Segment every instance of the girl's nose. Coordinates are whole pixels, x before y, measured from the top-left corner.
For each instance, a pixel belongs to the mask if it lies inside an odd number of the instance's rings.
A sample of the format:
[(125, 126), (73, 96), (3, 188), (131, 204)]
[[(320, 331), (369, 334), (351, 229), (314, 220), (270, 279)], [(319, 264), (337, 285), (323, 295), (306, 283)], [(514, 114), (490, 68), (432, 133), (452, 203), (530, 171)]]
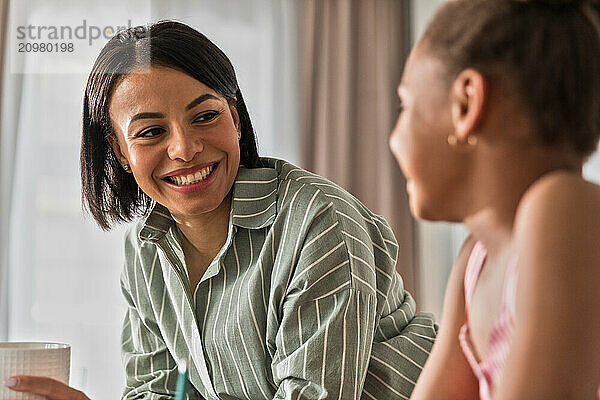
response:
[(168, 152), (169, 158), (173, 160), (178, 159), (188, 162), (192, 160), (196, 154), (203, 151), (204, 145), (202, 141), (198, 135), (195, 135), (181, 126), (173, 126), (169, 135)]

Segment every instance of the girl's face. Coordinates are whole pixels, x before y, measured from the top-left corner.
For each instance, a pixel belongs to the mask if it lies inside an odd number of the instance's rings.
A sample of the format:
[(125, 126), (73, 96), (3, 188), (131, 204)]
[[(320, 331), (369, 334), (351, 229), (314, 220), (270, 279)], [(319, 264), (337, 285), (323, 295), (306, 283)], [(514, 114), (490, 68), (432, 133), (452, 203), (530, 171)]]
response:
[(238, 137), (239, 121), (235, 108), (230, 106), (225, 99), (207, 86), (184, 73), (170, 68), (154, 67), (147, 73), (130, 73), (115, 88), (109, 107), (110, 116), (117, 138), (110, 141), (114, 151), (122, 164), (129, 164), (135, 179), (142, 191), (155, 201), (167, 207), (173, 216), (191, 216), (209, 213), (218, 208), (229, 194), (238, 171), (240, 156)]
[(460, 219), (461, 200), (458, 195), (457, 189), (468, 180), (464, 161), (459, 151), (448, 143), (448, 138), (454, 131), (451, 109), (451, 86), (448, 82), (443, 65), (439, 60), (427, 53), (426, 47), (421, 44), (413, 50), (407, 62), (401, 82), (398, 88), (398, 94), (401, 104), (401, 110), (396, 124), (389, 140), (390, 147), (406, 178), (411, 211), (414, 216), (422, 219), (455, 221)]

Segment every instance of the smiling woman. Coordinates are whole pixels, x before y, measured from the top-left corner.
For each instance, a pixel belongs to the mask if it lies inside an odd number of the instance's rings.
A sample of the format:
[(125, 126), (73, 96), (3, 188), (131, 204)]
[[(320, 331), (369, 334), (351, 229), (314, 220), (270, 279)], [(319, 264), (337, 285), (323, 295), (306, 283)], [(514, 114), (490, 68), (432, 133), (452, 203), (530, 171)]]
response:
[[(415, 313), (416, 305), (396, 271), (397, 243), (386, 221), (368, 210), (358, 200), (333, 183), (282, 160), (258, 157), (252, 125), (230, 61), (215, 45), (194, 29), (176, 22), (161, 22), (146, 28), (133, 28), (109, 41), (94, 64), (85, 93), (81, 163), (83, 200), (101, 228), (108, 229), (118, 222), (135, 220), (125, 238), (125, 265), (120, 283), (128, 308), (123, 325), (122, 352), (127, 378), (123, 398), (165, 399), (174, 397), (178, 362), (190, 359), (188, 398), (300, 399), (368, 397), (378, 399), (408, 398), (438, 330), (429, 314)], [(76, 399), (83, 395), (55, 383), (63, 394), (44, 392), (48, 398)], [(27, 386), (15, 389), (36, 391), (35, 379), (23, 378)]]
[(235, 106), (204, 84), (184, 73), (174, 69), (157, 67), (145, 73), (133, 73), (122, 79), (116, 87), (109, 107), (111, 118), (116, 135), (109, 137), (113, 150), (122, 166), (128, 165), (140, 189), (153, 200), (168, 208), (176, 221), (182, 221), (202, 215), (207, 219), (219, 214), (225, 225), (228, 218), (230, 200), (228, 195), (235, 179), (240, 162), (239, 144), (240, 136), (239, 119)]
[[(86, 159), (102, 153), (102, 169), (82, 168), (82, 183), (84, 200), (102, 229), (108, 229), (113, 222), (129, 221), (137, 213), (147, 211), (154, 199), (144, 188), (155, 192), (159, 187), (149, 188), (151, 177), (143, 177), (137, 167), (136, 149), (148, 150), (144, 163), (160, 161), (150, 155), (160, 153), (160, 145), (168, 142), (163, 138), (178, 135), (184, 142), (174, 143), (161, 150), (196, 152), (185, 141), (181, 131), (165, 125), (168, 120), (166, 116), (182, 118), (207, 134), (214, 123), (195, 121), (225, 111), (235, 118), (235, 127), (228, 127), (240, 133), (238, 156), (244, 165), (250, 168), (257, 166), (258, 158), (254, 133), (242, 95), (237, 86), (233, 67), (223, 52), (202, 35), (191, 29), (185, 30), (178, 29), (180, 24), (165, 22), (148, 31), (135, 27), (121, 33), (107, 44), (100, 55), (90, 76), (84, 100), (84, 127), (88, 122), (90, 134), (83, 136), (81, 158)], [(182, 107), (174, 112), (173, 104), (164, 101), (172, 97), (177, 98)], [(237, 165), (228, 164), (221, 168), (235, 177)], [(167, 175), (176, 169), (162, 163), (160, 174)], [(117, 158), (133, 150), (131, 164)], [(133, 176), (120, 170), (126, 165), (135, 167)], [(168, 132), (162, 139), (149, 139), (150, 134), (160, 136), (160, 132)], [(179, 163), (184, 164), (190, 161), (185, 153), (183, 159), (175, 157)], [(168, 44), (175, 47), (176, 57), (166, 48)], [(190, 84), (195, 90), (183, 100)], [(217, 118), (221, 124), (228, 122), (226, 118)], [(185, 52), (190, 47), (197, 48), (196, 52)], [(110, 144), (116, 151), (107, 151)], [(104, 185), (112, 180), (115, 185)], [(144, 183), (135, 182), (139, 177)], [(167, 35), (171, 42), (165, 43)]]

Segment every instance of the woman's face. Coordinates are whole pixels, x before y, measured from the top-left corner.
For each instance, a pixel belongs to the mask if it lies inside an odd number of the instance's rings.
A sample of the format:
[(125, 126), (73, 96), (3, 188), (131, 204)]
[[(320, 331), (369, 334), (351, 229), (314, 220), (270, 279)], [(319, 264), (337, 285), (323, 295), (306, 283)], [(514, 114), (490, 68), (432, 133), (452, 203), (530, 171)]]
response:
[(412, 52), (407, 62), (401, 82), (398, 88), (398, 94), (401, 104), (401, 110), (396, 124), (389, 140), (390, 147), (406, 178), (411, 211), (418, 218), (433, 220), (455, 220), (459, 218), (456, 213), (460, 204), (455, 194), (456, 188), (466, 179), (465, 170), (455, 148), (448, 144), (448, 136), (453, 134), (453, 128), (450, 99), (450, 89), (442, 63), (427, 53), (425, 46), (419, 44)]
[(136, 181), (143, 192), (151, 198), (169, 209), (173, 216), (191, 216), (209, 213), (221, 205), (230, 192), (238, 170), (240, 159), (238, 136), (239, 119), (234, 107), (230, 107), (225, 99), (207, 86), (186, 74), (170, 68), (154, 67), (147, 73), (130, 73), (115, 88), (109, 107), (111, 121), (118, 137), (110, 143), (122, 164), (129, 164)]

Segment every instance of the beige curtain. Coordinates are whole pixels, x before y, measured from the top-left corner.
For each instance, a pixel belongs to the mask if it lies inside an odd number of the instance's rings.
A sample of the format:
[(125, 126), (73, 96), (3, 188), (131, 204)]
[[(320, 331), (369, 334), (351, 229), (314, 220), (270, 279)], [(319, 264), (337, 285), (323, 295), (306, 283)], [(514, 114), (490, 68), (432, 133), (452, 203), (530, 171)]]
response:
[(1, 109), (1, 100), (3, 72), (4, 60), (5, 44), (7, 32), (8, 18), (8, 0), (0, 0), (0, 111)]
[(301, 56), (301, 114), (303, 142), (303, 165), (314, 172), (329, 178), (351, 192), (373, 211), (385, 216), (394, 230), (400, 246), (397, 269), (403, 276), (406, 288), (416, 295), (413, 236), (414, 223), (409, 211), (404, 179), (388, 147), (388, 138), (397, 116), (396, 88), (400, 81), (403, 65), (410, 46), (410, 12), (408, 0), (304, 0), (301, 28), (302, 41)]

